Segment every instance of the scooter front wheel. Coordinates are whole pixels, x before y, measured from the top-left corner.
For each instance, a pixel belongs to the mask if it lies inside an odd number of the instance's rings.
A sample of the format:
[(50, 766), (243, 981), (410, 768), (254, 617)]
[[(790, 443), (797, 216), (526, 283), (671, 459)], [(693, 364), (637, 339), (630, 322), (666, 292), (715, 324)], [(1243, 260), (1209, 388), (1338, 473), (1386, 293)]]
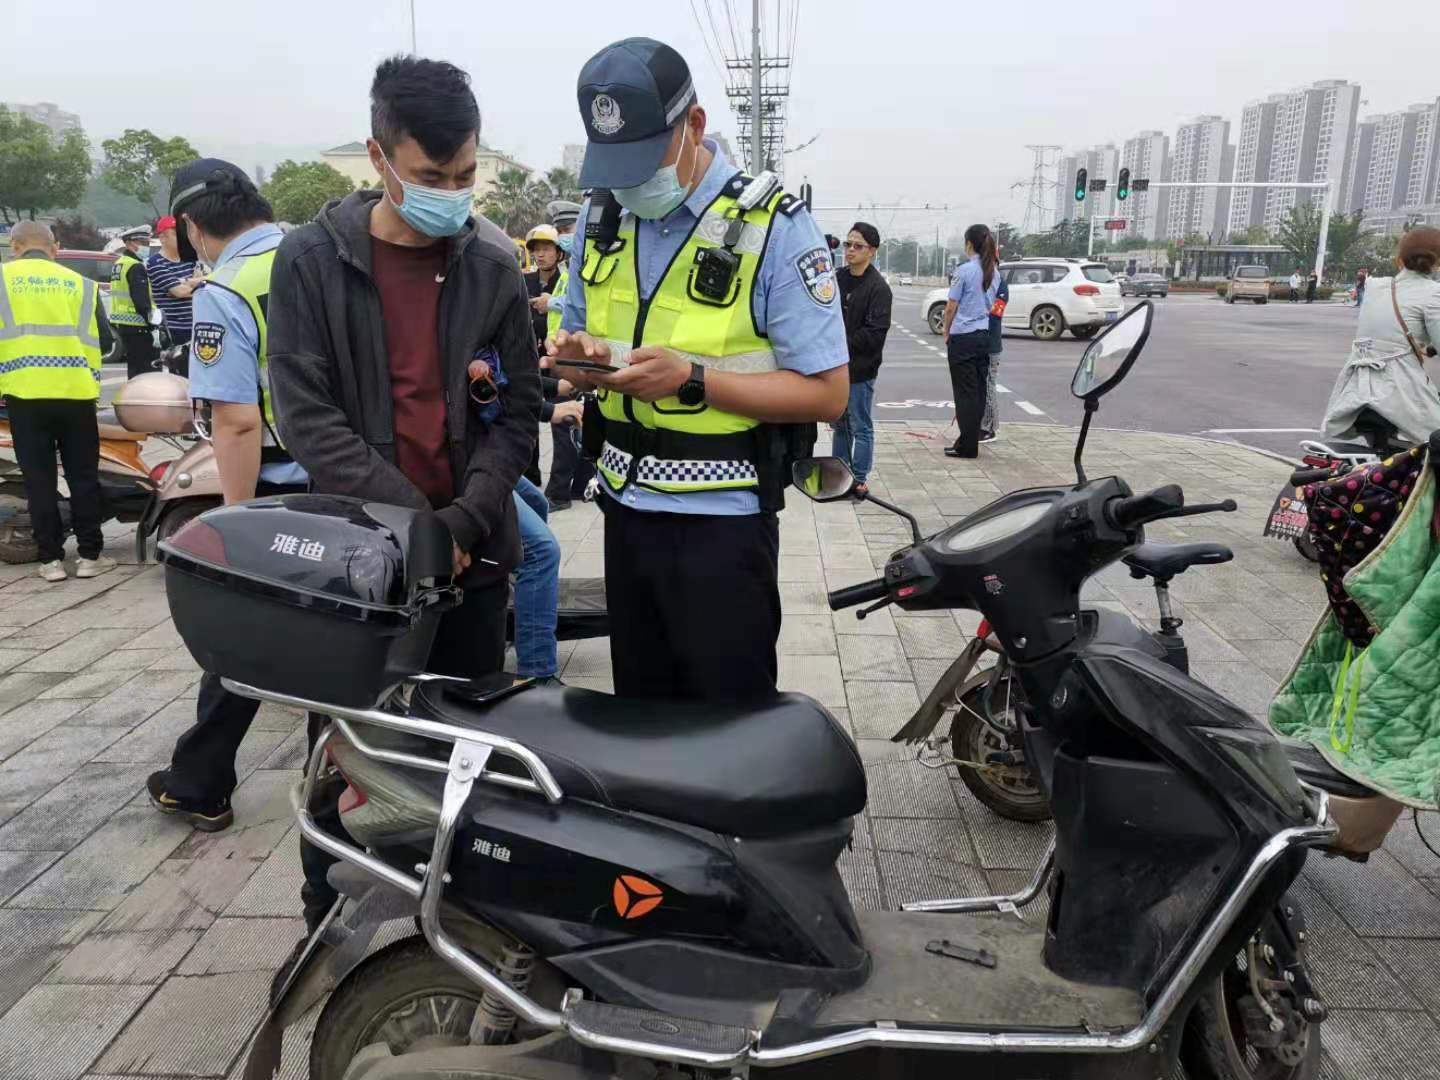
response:
[[(1179, 1055), (1190, 1080), (1315, 1080), (1323, 1063), (1320, 1025), (1307, 1019), (1296, 1006), (1268, 992), (1264, 1009), (1255, 1002), (1254, 985), (1285, 984), (1274, 961), (1266, 958), (1265, 933), (1260, 934), (1258, 946), (1240, 953), (1199, 995), (1187, 1021)], [(1259, 968), (1254, 979), (1249, 967), (1253, 961)], [(1279, 932), (1267, 925), (1266, 933)]]

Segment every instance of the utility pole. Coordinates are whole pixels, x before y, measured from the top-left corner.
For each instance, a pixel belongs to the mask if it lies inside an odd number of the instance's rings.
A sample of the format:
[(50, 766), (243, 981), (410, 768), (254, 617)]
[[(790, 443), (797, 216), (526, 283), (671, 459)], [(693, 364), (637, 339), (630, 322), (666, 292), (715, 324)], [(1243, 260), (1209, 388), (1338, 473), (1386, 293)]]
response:
[(415, 4), (414, 0), (410, 0), (409, 6), (410, 12), (411, 48), (411, 54), (417, 53), (416, 38), (415, 9)]
[(1326, 256), (1328, 245), (1328, 236), (1331, 220), (1333, 198), (1336, 189), (1335, 185), (1328, 183), (1322, 195), (1323, 201), (1322, 217), (1318, 243), (1318, 249), (1315, 264), (1315, 272), (1318, 283), (1323, 282)]
[(753, 0), (752, 13), (751, 103), (752, 120), (751, 137), (751, 176), (758, 176), (764, 169), (762, 130), (761, 82), (762, 76), (760, 37), (760, 0)]

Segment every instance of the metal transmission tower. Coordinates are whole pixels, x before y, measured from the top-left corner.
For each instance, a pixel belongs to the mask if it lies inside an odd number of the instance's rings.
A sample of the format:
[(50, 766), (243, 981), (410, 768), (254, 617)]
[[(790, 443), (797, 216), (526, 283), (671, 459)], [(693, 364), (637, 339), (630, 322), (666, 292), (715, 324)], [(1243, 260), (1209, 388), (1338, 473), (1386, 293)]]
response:
[(1048, 155), (1052, 152), (1058, 153), (1062, 149), (1060, 145), (1040, 144), (1029, 144), (1025, 147), (1034, 153), (1034, 161), (1030, 182), (1017, 185), (1028, 187), (1027, 205), (1021, 227), (1022, 235), (1030, 235), (1049, 230), (1053, 208), (1046, 203), (1047, 194), (1056, 190), (1060, 180), (1051, 181), (1047, 179), (1047, 172), (1050, 166)]

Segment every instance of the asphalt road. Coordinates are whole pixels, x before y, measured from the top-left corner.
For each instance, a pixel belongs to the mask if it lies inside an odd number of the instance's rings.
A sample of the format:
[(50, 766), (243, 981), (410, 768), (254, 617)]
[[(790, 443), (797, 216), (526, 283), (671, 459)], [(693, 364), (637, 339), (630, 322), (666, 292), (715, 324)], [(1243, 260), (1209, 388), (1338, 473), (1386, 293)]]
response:
[[(1349, 350), (1357, 309), (1339, 304), (1224, 304), (1212, 295), (1178, 294), (1157, 301), (1153, 327), (1142, 357), (1125, 384), (1104, 400), (1095, 423), (1105, 427), (1207, 435), (1295, 456), (1297, 440), (1316, 435), (1333, 382)], [(943, 340), (929, 332), (921, 307), (928, 288), (896, 287), (894, 317), (877, 386), (875, 419), (935, 418), (954, 415)], [(1001, 420), (1077, 424), (1082, 413), (1069, 392), (1070, 378), (1086, 344), (1067, 335), (1053, 342), (1039, 342), (1026, 333), (1006, 333), (999, 373)]]

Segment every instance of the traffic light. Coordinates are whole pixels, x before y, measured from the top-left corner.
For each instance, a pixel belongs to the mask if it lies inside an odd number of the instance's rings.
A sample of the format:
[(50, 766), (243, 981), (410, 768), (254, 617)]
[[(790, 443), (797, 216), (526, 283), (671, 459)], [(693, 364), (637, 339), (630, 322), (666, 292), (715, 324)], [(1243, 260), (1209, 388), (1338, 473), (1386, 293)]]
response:
[(1130, 193), (1130, 170), (1127, 168), (1122, 168), (1119, 173), (1117, 184), (1116, 196), (1117, 200), (1123, 200), (1127, 199)]
[(1083, 202), (1086, 196), (1088, 175), (1088, 170), (1085, 168), (1080, 168), (1076, 174), (1074, 195), (1077, 202)]

